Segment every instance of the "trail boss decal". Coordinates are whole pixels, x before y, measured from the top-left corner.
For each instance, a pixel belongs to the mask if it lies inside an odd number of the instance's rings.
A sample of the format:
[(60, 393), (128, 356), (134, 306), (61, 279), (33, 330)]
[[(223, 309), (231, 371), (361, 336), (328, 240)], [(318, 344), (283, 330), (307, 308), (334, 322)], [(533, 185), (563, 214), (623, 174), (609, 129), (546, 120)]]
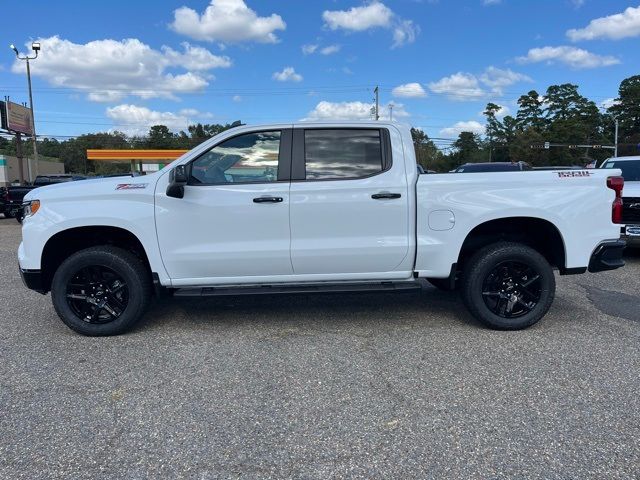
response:
[(557, 173), (559, 178), (576, 177), (589, 177), (593, 174), (592, 173), (586, 170), (583, 170), (579, 171), (560, 171), (555, 173)]
[(121, 190), (140, 189), (144, 189), (146, 188), (148, 184), (146, 183), (140, 183), (136, 184), (119, 184), (116, 186), (116, 190)]

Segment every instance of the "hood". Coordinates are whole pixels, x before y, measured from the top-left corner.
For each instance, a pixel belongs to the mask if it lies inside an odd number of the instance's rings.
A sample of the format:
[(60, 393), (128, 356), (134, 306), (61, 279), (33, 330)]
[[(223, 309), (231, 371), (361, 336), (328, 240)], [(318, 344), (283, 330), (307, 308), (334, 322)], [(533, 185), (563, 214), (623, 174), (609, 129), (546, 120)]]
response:
[(151, 174), (146, 176), (136, 177), (125, 176), (119, 177), (102, 178), (71, 181), (35, 188), (25, 195), (24, 200), (27, 201), (35, 199), (50, 199), (75, 197), (80, 198), (92, 197), (109, 193), (115, 193), (119, 191), (146, 191), (152, 183), (155, 183), (155, 178)]

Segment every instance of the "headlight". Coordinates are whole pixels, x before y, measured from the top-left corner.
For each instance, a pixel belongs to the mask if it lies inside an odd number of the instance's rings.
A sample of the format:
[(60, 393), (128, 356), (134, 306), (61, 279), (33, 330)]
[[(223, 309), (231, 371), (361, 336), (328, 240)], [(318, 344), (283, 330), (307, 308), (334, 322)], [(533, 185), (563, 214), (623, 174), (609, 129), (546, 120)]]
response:
[(39, 210), (40, 206), (40, 201), (38, 200), (32, 200), (25, 202), (23, 205), (23, 218), (25, 218), (33, 215)]

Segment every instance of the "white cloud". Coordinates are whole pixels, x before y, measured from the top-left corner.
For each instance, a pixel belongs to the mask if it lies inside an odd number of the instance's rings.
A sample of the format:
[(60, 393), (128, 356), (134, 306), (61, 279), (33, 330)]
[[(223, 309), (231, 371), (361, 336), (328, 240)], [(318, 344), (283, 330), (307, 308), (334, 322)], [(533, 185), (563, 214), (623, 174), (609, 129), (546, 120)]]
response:
[(572, 2), (575, 8), (580, 8), (584, 5), (585, 1), (586, 0), (572, 0)]
[(340, 51), (342, 45), (336, 44), (329, 45), (322, 47), (318, 44), (306, 44), (301, 47), (304, 55), (310, 55), (315, 53), (319, 53), (326, 56), (331, 55)]
[(420, 98), (428, 96), (426, 92), (420, 83), (407, 83), (393, 88), (392, 93), (393, 96), (403, 98)]
[(280, 82), (285, 82), (289, 81), (294, 82), (299, 82), (303, 80), (302, 75), (296, 73), (294, 67), (286, 67), (280, 72), (273, 72), (272, 78)]
[[(346, 102), (335, 102), (321, 101), (316, 106), (302, 121), (349, 120), (369, 120), (373, 119), (372, 104), (358, 101)], [(394, 119), (405, 118), (409, 115), (402, 104), (394, 104), (393, 111), (393, 115)], [(383, 119), (388, 118), (388, 105), (380, 107), (380, 117)]]
[(548, 46), (546, 47), (530, 49), (526, 56), (518, 57), (516, 60), (521, 63), (532, 63), (545, 62), (548, 64), (561, 63), (576, 69), (594, 68), (619, 64), (621, 60), (612, 56), (604, 56), (592, 53), (586, 50), (570, 46), (564, 46), (552, 47)]
[(447, 95), (448, 98), (458, 101), (473, 101), (478, 100), (486, 96), (486, 92), (480, 86), (477, 78), (471, 74), (462, 72), (458, 72), (450, 76), (441, 79), (435, 82), (428, 83), (430, 90), (435, 93)]
[(146, 107), (142, 107), (130, 104), (124, 104), (106, 109), (106, 115), (112, 120), (116, 129), (131, 135), (141, 135), (147, 133), (150, 127), (154, 125), (164, 125), (173, 131), (186, 130), (188, 125), (194, 123), (191, 119), (195, 117), (204, 118), (210, 118), (211, 114), (204, 114), (194, 109), (183, 109), (177, 113), (169, 112), (162, 112), (151, 110)]
[(579, 29), (571, 29), (566, 32), (569, 39), (573, 41), (600, 39), (608, 39), (617, 40), (625, 38), (640, 36), (640, 6), (636, 7), (628, 7), (624, 12), (592, 20), (585, 28)]
[(322, 17), (326, 25), (332, 30), (344, 29), (354, 31), (362, 31), (378, 27), (386, 28), (390, 27), (394, 14), (391, 9), (380, 2), (375, 2), (359, 7), (353, 7), (349, 10), (337, 11), (324, 11)]
[(449, 137), (456, 137), (462, 132), (471, 132), (475, 134), (483, 134), (485, 131), (485, 127), (480, 123), (474, 120), (469, 121), (460, 121), (449, 127), (443, 128), (440, 132), (441, 135)]
[(233, 101), (236, 102), (241, 102), (243, 99), (243, 97), (239, 95), (234, 95), (232, 98)]
[(501, 95), (504, 88), (520, 82), (530, 82), (533, 80), (526, 75), (513, 71), (510, 69), (500, 69), (493, 66), (489, 66), (485, 70), (483, 74), (481, 74), (479, 78), (482, 83), (492, 88), (493, 92)]
[(414, 42), (417, 35), (420, 31), (419, 26), (415, 25), (413, 21), (409, 20), (399, 20), (397, 24), (393, 28), (393, 41), (392, 48), (400, 47), (405, 44), (412, 43)]
[(379, 1), (375, 0), (370, 3), (357, 7), (353, 7), (347, 10), (324, 11), (322, 17), (326, 27), (332, 30), (344, 30), (354, 32), (360, 32), (375, 28), (380, 28), (392, 30), (393, 38), (392, 48), (396, 48), (405, 44), (414, 42), (416, 37), (420, 30), (418, 26), (412, 21), (403, 19), (398, 16), (388, 7)]
[(306, 44), (301, 47), (301, 48), (304, 55), (309, 55), (315, 53), (319, 46), (318, 44)]
[(619, 104), (619, 101), (615, 98), (611, 97), (613, 98), (608, 98), (602, 101), (600, 104), (603, 108), (607, 109), (615, 105)]
[[(459, 72), (434, 82), (429, 83), (429, 88), (435, 93), (446, 95), (449, 99), (460, 101), (476, 101), (491, 96), (502, 96), (504, 88), (520, 82), (531, 82), (532, 80), (529, 76), (507, 69), (502, 69), (492, 66), (488, 66), (482, 74), (476, 75), (465, 72)], [(489, 87), (488, 91), (484, 86)]]
[(325, 47), (320, 50), (321, 55), (330, 55), (336, 53), (340, 51), (341, 47), (340, 45), (334, 44), (335, 45), (330, 45)]
[[(208, 50), (184, 43), (182, 53), (167, 47), (156, 50), (136, 39), (113, 40), (109, 39), (91, 41), (85, 44), (77, 44), (54, 35), (53, 37), (37, 39), (43, 46), (37, 62), (33, 62), (31, 69), (32, 75), (41, 77), (54, 86), (76, 89), (87, 93), (89, 100), (96, 101), (118, 101), (129, 95), (145, 98), (161, 97), (174, 99), (176, 94), (200, 91), (208, 86), (212, 76), (201, 71), (230, 66), (232, 61), (227, 57), (222, 57), (211, 54)], [(11, 68), (14, 73), (23, 73), (25, 67), (24, 62), (16, 61)], [(179, 67), (189, 71), (172, 73), (166, 71), (172, 67)]]
[(227, 68), (231, 66), (232, 62), (228, 56), (218, 56), (213, 54), (205, 48), (193, 46), (186, 42), (182, 42), (184, 52), (178, 52), (166, 46), (161, 48), (170, 65), (185, 67), (185, 69), (198, 71), (203, 70), (209, 70), (215, 68)]
[(496, 5), (501, 3), (501, 0), (483, 0), (483, 5), (486, 6)]
[(191, 8), (184, 6), (174, 11), (174, 20), (170, 26), (176, 32), (197, 40), (210, 41), (216, 41), (224, 43), (235, 43), (251, 41), (262, 43), (275, 43), (279, 40), (274, 32), (278, 30), (285, 30), (286, 24), (278, 14), (272, 14), (267, 17), (261, 17), (253, 10), (248, 7), (244, 0), (212, 0), (208, 6), (201, 15)]

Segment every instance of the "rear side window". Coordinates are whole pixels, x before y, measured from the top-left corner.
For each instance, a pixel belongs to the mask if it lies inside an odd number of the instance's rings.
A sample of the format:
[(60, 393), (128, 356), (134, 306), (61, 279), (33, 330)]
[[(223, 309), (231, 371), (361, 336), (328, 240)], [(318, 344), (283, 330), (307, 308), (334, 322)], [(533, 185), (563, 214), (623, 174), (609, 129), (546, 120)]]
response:
[(380, 130), (374, 129), (320, 129), (318, 130), (305, 130), (304, 136), (305, 148), (305, 168), (307, 180), (352, 179), (366, 177), (382, 172), (384, 168), (382, 142)]

